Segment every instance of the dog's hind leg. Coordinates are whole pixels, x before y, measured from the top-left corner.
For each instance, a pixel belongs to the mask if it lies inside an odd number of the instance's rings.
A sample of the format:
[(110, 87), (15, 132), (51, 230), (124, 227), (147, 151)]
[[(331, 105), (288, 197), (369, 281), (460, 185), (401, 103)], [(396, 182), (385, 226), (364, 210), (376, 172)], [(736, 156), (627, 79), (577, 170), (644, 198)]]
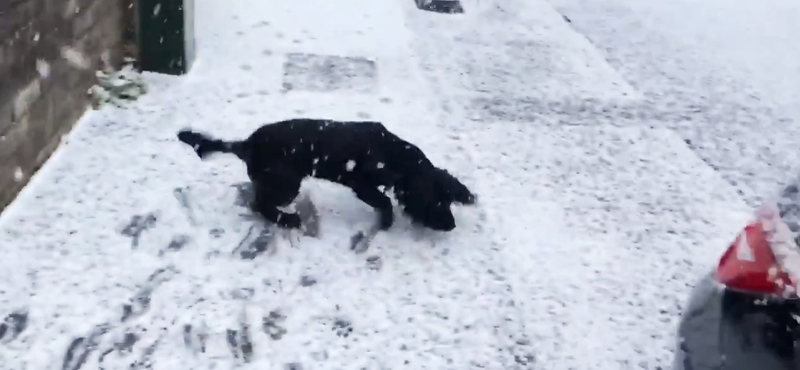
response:
[(393, 206), (390, 198), (376, 188), (365, 186), (361, 186), (359, 187), (354, 187), (353, 189), (357, 197), (362, 201), (373, 208), (378, 212), (379, 218), (378, 225), (381, 230), (387, 230), (392, 226), (394, 221)]

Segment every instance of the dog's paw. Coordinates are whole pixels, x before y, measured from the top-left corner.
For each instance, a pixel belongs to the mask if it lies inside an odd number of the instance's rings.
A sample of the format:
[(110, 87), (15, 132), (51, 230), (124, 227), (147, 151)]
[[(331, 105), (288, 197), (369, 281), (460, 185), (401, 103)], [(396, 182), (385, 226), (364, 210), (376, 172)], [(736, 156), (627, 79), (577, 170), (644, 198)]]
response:
[(302, 221), (299, 215), (295, 214), (284, 213), (279, 216), (277, 223), (281, 228), (292, 229), (298, 229), (301, 227)]

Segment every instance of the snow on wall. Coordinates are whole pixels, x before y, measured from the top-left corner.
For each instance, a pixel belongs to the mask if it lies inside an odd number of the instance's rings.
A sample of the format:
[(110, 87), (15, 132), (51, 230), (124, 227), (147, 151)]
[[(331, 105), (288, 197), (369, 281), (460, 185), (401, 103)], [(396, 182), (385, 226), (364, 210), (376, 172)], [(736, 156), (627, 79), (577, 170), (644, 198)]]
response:
[(0, 86), (0, 211), (9, 204), (31, 176), (47, 159), (60, 142), (60, 137), (67, 133), (87, 108), (86, 91), (94, 82), (94, 72), (104, 60), (117, 61), (122, 33), (123, 0), (48, 0), (44, 1), (24, 0), (20, 1), (3, 1), (0, 5)]

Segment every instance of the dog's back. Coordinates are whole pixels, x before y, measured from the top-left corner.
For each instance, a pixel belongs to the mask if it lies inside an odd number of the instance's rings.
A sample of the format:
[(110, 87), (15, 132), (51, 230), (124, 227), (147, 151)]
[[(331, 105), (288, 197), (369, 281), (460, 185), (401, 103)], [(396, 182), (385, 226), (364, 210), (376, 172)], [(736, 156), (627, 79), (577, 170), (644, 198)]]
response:
[[(354, 122), (311, 119), (293, 119), (265, 125), (255, 131), (247, 140), (253, 150), (252, 165), (259, 166), (258, 162), (265, 162), (277, 160), (291, 162), (292, 167), (306, 175), (338, 182), (347, 177), (368, 173), (375, 176), (399, 176), (405, 173), (413, 172), (413, 168), (432, 166), (421, 150), (412, 144), (403, 140), (391, 132), (381, 122), (367, 121)], [(392, 186), (390, 179), (375, 180), (381, 185)]]

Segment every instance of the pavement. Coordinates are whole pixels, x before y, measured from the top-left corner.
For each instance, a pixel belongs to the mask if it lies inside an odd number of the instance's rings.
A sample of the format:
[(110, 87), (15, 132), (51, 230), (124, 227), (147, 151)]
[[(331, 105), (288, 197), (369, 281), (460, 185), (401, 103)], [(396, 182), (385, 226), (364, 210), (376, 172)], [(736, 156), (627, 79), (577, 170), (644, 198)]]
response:
[[(743, 74), (701, 43), (687, 45), (663, 30), (683, 19), (672, 9), (638, 7), (625, 1), (463, 0), (465, 14), (442, 14), (420, 11), (412, 1), (377, 2), (362, 0), (286, 2), (196, 0), (198, 60), (190, 74), (178, 78), (146, 74), (151, 92), (126, 109), (104, 109), (87, 115), (54, 156), (0, 218), (0, 272), (0, 315), (9, 315), (0, 337), (0, 367), (11, 369), (220, 369), (523, 369), (572, 370), (665, 369), (671, 361), (677, 320), (692, 284), (712, 266), (758, 202), (792, 176), (796, 128), (789, 105), (775, 102), (792, 95), (791, 87), (762, 94)], [(352, 232), (374, 215), (349, 192), (331, 184), (310, 181), (303, 186), (320, 211), (320, 237), (280, 236), (271, 252), (242, 258), (241, 248), (257, 248), (268, 229), (246, 216), (237, 188), (247, 177), (236, 158), (220, 156), (203, 162), (175, 139), (176, 131), (187, 126), (226, 138), (242, 138), (263, 123), (299, 116), (354, 120), (373, 119), (422, 148), (436, 164), (449, 169), (480, 195), (480, 207), (454, 209), (459, 227), (448, 235), (412, 229), (402, 216), (390, 231), (378, 235), (367, 253), (355, 254), (348, 247)]]

